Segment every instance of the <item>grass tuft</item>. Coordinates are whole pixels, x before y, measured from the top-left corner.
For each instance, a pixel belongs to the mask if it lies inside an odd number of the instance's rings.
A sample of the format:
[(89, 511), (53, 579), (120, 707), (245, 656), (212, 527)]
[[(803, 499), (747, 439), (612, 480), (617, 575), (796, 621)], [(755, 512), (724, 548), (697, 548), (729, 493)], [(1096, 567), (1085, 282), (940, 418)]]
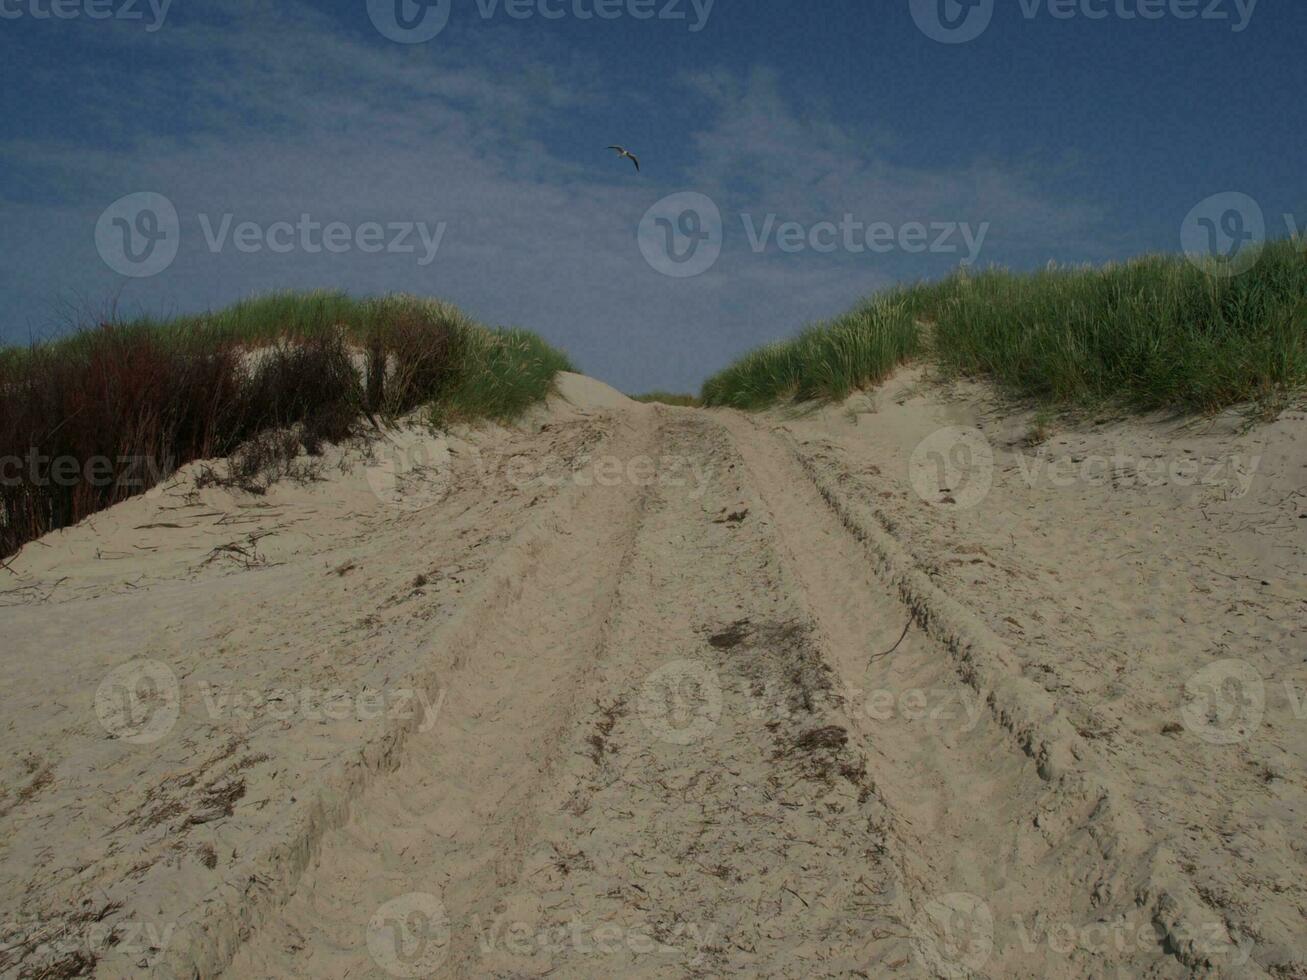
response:
[(405, 296), (358, 300), (338, 293), (280, 294), (240, 302), (215, 314), (164, 321), (146, 319), (103, 325), (52, 343), (0, 350), (0, 559), (14, 553), (25, 543), (149, 488), (188, 461), (231, 455), (237, 484), (254, 490), (301, 454), (318, 455), (323, 444), (352, 436), (363, 414), (392, 419), (428, 404), (436, 420), (512, 419), (550, 391), (556, 371), (571, 369), (566, 357), (526, 331), (483, 328), (447, 304)]
[(882, 381), (895, 367), (918, 352), (919, 334), (905, 304), (878, 298), (830, 323), (809, 327), (792, 340), (769, 344), (750, 353), (710, 379), (704, 384), (702, 400), (707, 405), (757, 410), (783, 401), (819, 399), (841, 400), (858, 387)]
[(895, 357), (923, 353), (948, 377), (985, 377), (1011, 395), (1056, 408), (1100, 407), (1109, 403), (1138, 411), (1168, 408), (1188, 412), (1211, 412), (1246, 402), (1272, 412), (1307, 387), (1307, 254), (1299, 240), (1268, 243), (1253, 269), (1232, 278), (1213, 275), (1182, 257), (1157, 255), (1099, 268), (1050, 268), (1028, 275), (997, 269), (976, 273), (960, 272), (940, 282), (897, 288), (874, 299), (872, 308), (896, 311), (887, 319), (856, 312), (827, 326), (810, 329), (792, 341), (759, 349), (708, 381), (703, 395), (708, 404), (757, 409), (789, 399), (842, 398), (855, 388), (880, 382)]

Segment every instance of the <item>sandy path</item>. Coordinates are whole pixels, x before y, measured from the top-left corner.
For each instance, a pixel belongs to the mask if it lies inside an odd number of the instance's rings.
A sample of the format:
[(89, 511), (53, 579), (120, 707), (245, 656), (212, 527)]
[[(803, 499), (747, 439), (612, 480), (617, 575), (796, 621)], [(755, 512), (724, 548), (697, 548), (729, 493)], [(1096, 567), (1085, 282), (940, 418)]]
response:
[[(143, 748), (106, 740), (84, 716), (95, 679), (133, 651), (128, 624), (65, 675), (14, 674), (21, 699), (71, 705), (50, 719), (32, 714), (31, 752), (57, 750), (48, 780), (2, 815), (4, 872), (20, 909), (57, 923), (172, 924), (162, 944), (105, 942), (85, 970), (100, 975), (276, 977), (940, 976), (947, 977), (1294, 976), (1294, 891), (1265, 889), (1200, 827), (1210, 801), (1184, 802), (1156, 767), (1103, 750), (1082, 724), (1087, 703), (1032, 675), (1022, 650), (993, 628), (1007, 614), (1002, 594), (985, 593), (983, 609), (963, 584), (923, 571), (919, 543), (876, 508), (859, 446), (817, 441), (795, 426), (731, 413), (643, 407), (574, 380), (582, 410), (553, 408), (520, 431), (485, 435), (486, 445), (527, 469), (479, 466), (475, 445), (460, 445), (441, 502), (406, 514), (358, 515), (359, 498), (302, 523), (308, 540), (265, 569), (179, 574), (212, 546), (206, 537), (157, 554), (127, 591), (94, 559), (110, 531), (79, 528), (66, 545), (86, 559), (61, 608), (80, 631), (114, 608), (199, 634), (194, 655), (159, 652), (181, 675), (182, 711), (171, 737)], [(323, 671), (342, 688), (416, 689), (431, 707), (416, 724), (214, 714), (191, 690), (202, 680), (241, 674), (259, 692)], [(1272, 939), (1255, 945), (1203, 886), (1212, 868), (1241, 887), (1244, 915)], [(43, 604), (18, 607), (38, 653), (61, 645)], [(197, 821), (195, 797), (236, 781), (244, 795)], [(36, 552), (20, 568), (35, 589), (49, 588)], [(148, 514), (106, 514), (108, 528), (157, 523)]]
[[(861, 750), (847, 745), (849, 725), (802, 610), (789, 599), (783, 574), (727, 433), (698, 416), (662, 413), (657, 458), (712, 476), (705, 485), (670, 486), (656, 478), (633, 501), (630, 489), (613, 491), (615, 513), (578, 511), (577, 535), (561, 539), (547, 581), (524, 583), (520, 601), (467, 657), (476, 703), (502, 690), (497, 711), (458, 713), (458, 681), (429, 745), (358, 807), (348, 827), (328, 839), (313, 871), (276, 925), (264, 928), (231, 967), (236, 976), (357, 975), (380, 967), (407, 975), (494, 976), (679, 976), (757, 970), (780, 976), (836, 975), (912, 960), (884, 830)], [(406, 931), (373, 914), (391, 902), (391, 911), (442, 910)], [(629, 549), (592, 540), (633, 518), (640, 524)], [(322, 952), (332, 931), (370, 939), (368, 948)], [(450, 793), (453, 773), (476, 777), (477, 794)], [(517, 659), (505, 676), (476, 665)]]
[[(379, 964), (407, 975), (427, 975), (426, 966), (439, 961), (452, 971), (475, 957), (467, 930), (437, 931), (411, 963), (383, 944), (369, 921), (416, 914), (438, 900), (453, 909), (475, 908), (511, 878), (539, 815), (537, 799), (552, 777), (559, 742), (574, 724), (586, 675), (606, 644), (609, 612), (639, 509), (639, 493), (628, 485), (586, 487), (567, 519), (541, 544), (530, 569), (514, 584), (511, 599), (456, 655), (447, 674), (439, 723), (409, 742), (404, 763), (352, 806), (349, 823), (324, 838), (320, 854), (278, 919), (260, 926), (256, 940), (243, 948), (228, 972), (234, 977), (353, 976), (378, 972)], [(644, 426), (636, 423), (626, 447), (634, 456), (647, 453)]]
[(356, 805), (350, 824), (329, 838), (291, 903), (239, 953), (234, 976), (711, 976), (740, 973), (779, 976), (1086, 976), (1108, 970), (1126, 975), (1183, 976), (1191, 969), (1225, 970), (1214, 956), (1195, 968), (1159, 939), (1175, 885), (1153, 868), (1152, 842), (1094, 775), (1066, 765), (1039, 741), (1057, 726), (1030, 692), (987, 687), (937, 636), (915, 627), (889, 657), (909, 614), (867, 550), (821, 496), (784, 440), (742, 417), (658, 409), (617, 456), (644, 455), (707, 478), (681, 487), (653, 472), (642, 488), (618, 487), (584, 501), (515, 602), (469, 652), (438, 726), (392, 776)]
[[(1111, 419), (1057, 424), (1031, 442), (1040, 425), (1033, 413), (1002, 404), (982, 385), (962, 385), (946, 391), (910, 370), (879, 391), (799, 417), (769, 420), (852, 532), (872, 538), (875, 560), (894, 550), (897, 567), (880, 569), (911, 603), (931, 592), (954, 604), (989, 657), (1063, 718), (1066, 767), (1086, 773), (1114, 804), (1113, 835), (1138, 856), (1144, 877), (1117, 882), (1118, 899), (1137, 890), (1144, 918), (1165, 920), (1183, 962), (1246, 975), (1307, 976), (1307, 853), (1301, 835), (1307, 806), (1304, 644), (1307, 633), (1307, 415), (1292, 410), (1273, 422), (1250, 427), (1236, 412), (1214, 419)], [(1085, 936), (1065, 929), (1062, 944)], [(1165, 909), (1187, 906), (1181, 921)]]

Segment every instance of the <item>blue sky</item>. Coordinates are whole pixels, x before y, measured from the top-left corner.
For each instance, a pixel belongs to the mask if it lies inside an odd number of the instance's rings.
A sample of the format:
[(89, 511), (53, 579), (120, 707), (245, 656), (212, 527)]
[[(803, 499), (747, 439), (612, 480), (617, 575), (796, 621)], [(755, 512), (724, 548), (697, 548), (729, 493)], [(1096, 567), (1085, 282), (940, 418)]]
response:
[[(1270, 236), (1284, 235), (1286, 213), (1307, 225), (1307, 193), (1303, 193), (1306, 5), (1296, 0), (992, 0), (965, 9), (952, 0), (715, 0), (606, 0), (611, 18), (590, 17), (597, 0), (511, 0), (448, 0), (448, 9), (400, 0), (0, 0), (0, 304), (0, 340), (21, 343), (116, 302), (119, 312), (178, 313), (217, 307), (243, 296), (280, 288), (341, 288), (360, 295), (400, 290), (451, 299), (485, 322), (531, 327), (570, 351), (583, 369), (626, 390), (691, 389), (739, 352), (839, 312), (880, 287), (945, 274), (965, 259), (1029, 269), (1050, 262), (1101, 262), (1152, 250), (1178, 251), (1187, 216), (1213, 195), (1238, 191), (1259, 204)], [(118, 236), (150, 231), (120, 199), (144, 191), (166, 200), (177, 214), (173, 259), (150, 275), (126, 275), (104, 256)], [(394, 41), (397, 10), (419, 26), (445, 26), (422, 44)], [(941, 43), (938, 3), (973, 39)], [(715, 211), (682, 221), (686, 192), (704, 196)], [(615, 141), (641, 156), (642, 174), (604, 148)], [(322, 246), (321, 225), (339, 227), (334, 251)], [(657, 260), (669, 246), (681, 262)]]

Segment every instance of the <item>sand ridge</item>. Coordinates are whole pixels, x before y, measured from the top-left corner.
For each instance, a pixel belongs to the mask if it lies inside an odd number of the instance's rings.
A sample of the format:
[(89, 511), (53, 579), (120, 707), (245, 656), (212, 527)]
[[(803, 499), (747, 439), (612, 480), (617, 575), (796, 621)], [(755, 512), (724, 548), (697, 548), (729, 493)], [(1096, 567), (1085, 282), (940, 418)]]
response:
[[(6, 714), (12, 744), (1, 807), (6, 974), (60, 967), (107, 976), (720, 976), (1228, 976), (1293, 975), (1302, 968), (1302, 719), (1276, 691), (1303, 681), (1302, 420), (1205, 432), (1129, 423), (1060, 431), (1042, 447), (1026, 445), (1034, 421), (1003, 412), (981, 391), (942, 391), (912, 371), (842, 407), (762, 416), (638, 405), (593, 379), (562, 375), (556, 396), (514, 428), (394, 432), (369, 455), (333, 450), (313, 482), (276, 484), (263, 498), (193, 485), (198, 469), (20, 553), (4, 586)], [(1192, 456), (1224, 459), (1226, 484), (1138, 482), (1137, 466)], [(1268, 692), (1259, 705), (1203, 693), (1204, 670), (1246, 663)], [(1045, 480), (1053, 459), (1106, 455), (1109, 445), (1137, 469), (1132, 487), (1121, 474)]]

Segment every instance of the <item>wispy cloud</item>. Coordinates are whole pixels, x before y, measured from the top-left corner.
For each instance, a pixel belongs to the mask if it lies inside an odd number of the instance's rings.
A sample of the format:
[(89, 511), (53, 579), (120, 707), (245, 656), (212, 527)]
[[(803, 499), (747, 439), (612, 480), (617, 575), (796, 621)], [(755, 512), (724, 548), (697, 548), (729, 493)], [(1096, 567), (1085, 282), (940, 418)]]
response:
[[(946, 271), (956, 260), (947, 256), (755, 253), (740, 225), (743, 213), (811, 224), (854, 214), (864, 221), (987, 221), (997, 261), (1006, 243), (1040, 244), (1086, 236), (1096, 214), (1079, 203), (1055, 200), (1016, 164), (977, 160), (959, 171), (920, 170), (891, 162), (894, 134), (848, 130), (784, 90), (780, 76), (760, 69), (745, 77), (711, 71), (667, 81), (662, 97), (700, 100), (702, 128), (687, 135), (695, 156), (684, 174), (633, 176), (595, 145), (559, 150), (578, 132), (573, 119), (616, 98), (589, 85), (599, 67), (505, 46), (472, 52), (393, 45), (345, 27), (306, 3), (249, 3), (184, 17), (175, 10), (165, 32), (103, 31), (100, 56), (58, 67), (62, 86), (91, 92), (84, 134), (6, 140), (0, 150), (13, 178), (2, 192), (10, 219), (0, 231), (0, 248), (21, 258), (0, 275), (11, 306), (38, 320), (56, 298), (121, 295), (124, 307), (168, 312), (216, 306), (251, 292), (275, 288), (335, 287), (363, 293), (397, 290), (442, 295), (488, 320), (529, 325), (570, 349), (585, 368), (623, 387), (691, 387), (735, 352), (838, 311), (882, 284)], [(310, 214), (315, 221), (444, 223), (447, 229), (436, 261), (425, 267), (406, 254), (210, 251), (198, 216), (215, 224), (225, 215), (262, 226)], [(97, 257), (91, 233), (100, 210), (122, 195), (141, 189), (168, 195), (182, 219), (182, 250), (164, 274), (125, 285)], [(663, 195), (686, 188), (706, 193), (720, 205), (726, 223), (722, 259), (699, 279), (669, 280), (647, 265), (636, 245), (636, 229), (646, 210)], [(22, 318), (5, 325), (11, 337), (26, 333)], [(105, 70), (125, 57), (132, 70)]]

